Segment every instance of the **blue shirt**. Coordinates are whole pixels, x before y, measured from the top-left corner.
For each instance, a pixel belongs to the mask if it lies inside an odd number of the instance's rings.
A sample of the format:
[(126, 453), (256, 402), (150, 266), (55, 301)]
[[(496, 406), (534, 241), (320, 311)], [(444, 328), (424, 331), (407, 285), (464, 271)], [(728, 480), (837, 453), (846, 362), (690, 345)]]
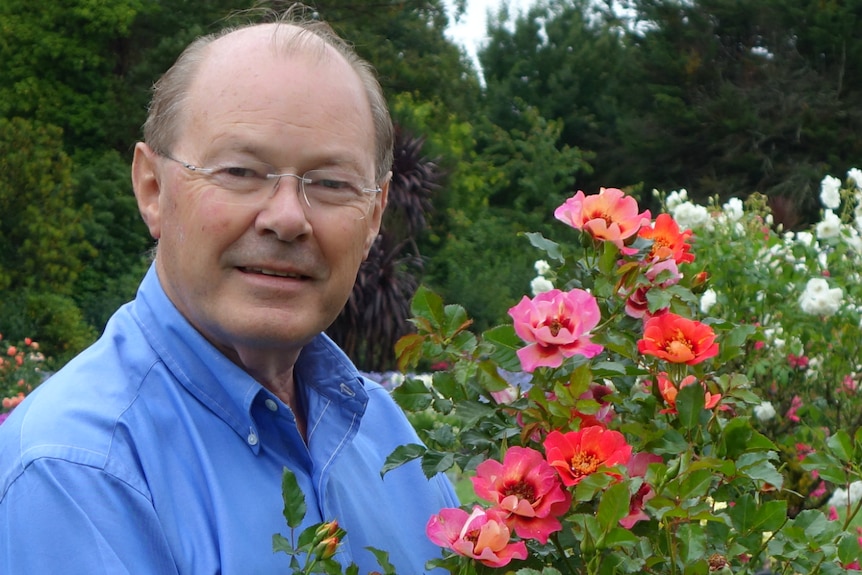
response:
[(426, 560), (442, 555), (423, 533), (429, 517), (443, 507), (457, 506), (455, 495), (444, 475), (427, 480), (416, 461), (379, 476), (386, 457), (400, 444), (420, 442), (401, 411), (381, 386), (361, 377), (349, 359), (323, 334), (303, 349), (294, 371), (307, 414), (307, 445), (298, 434), (290, 408), (212, 346), (179, 313), (162, 290), (153, 267), (141, 284), (137, 298), (114, 314), (101, 338), (32, 393), (0, 427), (0, 573), (12, 575), (73, 574), (289, 574), (288, 555), (272, 552), (272, 534), (291, 536), (284, 518), (281, 484), (283, 466), (295, 472), (309, 509), (302, 527), (334, 518), (348, 532), (337, 558), (345, 565), (355, 561), (363, 575), (380, 568), (367, 546), (387, 551), (399, 575), (423, 574)]

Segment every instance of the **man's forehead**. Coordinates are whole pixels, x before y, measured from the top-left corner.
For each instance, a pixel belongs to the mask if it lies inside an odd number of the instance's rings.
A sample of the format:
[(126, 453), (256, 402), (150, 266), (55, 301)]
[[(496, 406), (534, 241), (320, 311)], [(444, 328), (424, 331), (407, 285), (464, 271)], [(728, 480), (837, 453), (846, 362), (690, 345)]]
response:
[(296, 25), (287, 23), (269, 23), (251, 26), (233, 31), (213, 41), (205, 52), (204, 64), (208, 60), (227, 61), (268, 55), (290, 57), (306, 57), (316, 55), (320, 57), (327, 55), (331, 57), (335, 52), (322, 38)]

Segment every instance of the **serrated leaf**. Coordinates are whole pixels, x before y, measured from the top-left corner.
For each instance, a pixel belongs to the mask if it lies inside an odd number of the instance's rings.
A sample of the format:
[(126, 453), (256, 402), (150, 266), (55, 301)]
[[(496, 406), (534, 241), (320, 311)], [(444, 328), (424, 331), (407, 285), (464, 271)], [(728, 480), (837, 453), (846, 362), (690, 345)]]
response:
[(304, 494), (299, 486), (294, 473), (284, 466), (282, 481), (282, 493), (284, 505), (283, 510), (283, 514), (287, 523), (290, 528), (295, 528), (299, 526), (304, 518), (307, 510), (305, 498)]
[(710, 491), (714, 478), (713, 471), (706, 469), (701, 469), (686, 474), (681, 482), (678, 495), (679, 499), (689, 499), (703, 497)]
[(541, 233), (535, 232), (523, 232), (523, 235), (527, 237), (531, 244), (535, 247), (545, 252), (550, 258), (562, 263), (565, 261), (560, 248), (559, 244), (544, 237)]
[(449, 304), (444, 306), (444, 310), (445, 322), (443, 328), (443, 336), (446, 338), (451, 338), (469, 327), (473, 322), (468, 316), (464, 307), (457, 304)]
[(521, 363), (517, 356), (517, 350), (524, 346), (524, 342), (517, 336), (512, 325), (501, 325), (486, 331), (482, 335), (484, 341), (494, 344), (494, 351), (490, 354), (490, 358), (501, 368), (507, 371), (514, 372), (521, 372)]
[(422, 457), (426, 450), (424, 446), (417, 444), (408, 444), (399, 446), (387, 457), (381, 472), (381, 477), (391, 470), (411, 461)]
[(690, 565), (704, 558), (706, 551), (706, 538), (704, 530), (699, 523), (683, 523), (677, 530), (675, 539), (679, 544), (679, 556), (680, 560), (683, 565)]
[(395, 575), (396, 572), (394, 567), (389, 560), (389, 553), (385, 551), (369, 546), (365, 548), (370, 551), (375, 557), (379, 565), (383, 570), (383, 575)]
[(854, 449), (853, 442), (848, 433), (843, 429), (838, 429), (827, 441), (827, 445), (833, 454), (841, 461), (845, 463), (849, 462), (853, 460)]
[(418, 334), (408, 334), (401, 337), (395, 344), (395, 353), (397, 360), (397, 366), (400, 372), (406, 372), (414, 368), (422, 358), (423, 345), (425, 341), (426, 337)]
[(607, 532), (629, 513), (631, 499), (627, 485), (624, 483), (616, 483), (607, 489), (602, 495), (600, 500), (596, 517), (603, 531)]
[(444, 472), (452, 468), (455, 462), (455, 454), (451, 452), (446, 452), (430, 450), (426, 450), (422, 458), (422, 468), (427, 478), (431, 478), (439, 473)]
[(438, 329), (445, 324), (445, 316), (442, 298), (426, 287), (419, 285), (411, 303), (411, 313), (415, 316), (427, 319), (433, 328)]
[(289, 540), (288, 540), (283, 536), (279, 534), (274, 534), (272, 538), (273, 553), (282, 552), (289, 554), (293, 554), (294, 550)]
[(685, 386), (679, 389), (676, 399), (676, 404), (679, 420), (684, 429), (692, 430), (700, 425), (700, 418), (705, 406), (705, 399), (704, 390), (698, 383)]
[(432, 395), (424, 383), (420, 380), (407, 377), (401, 385), (392, 390), (391, 394), (393, 398), (400, 407), (407, 411), (421, 411), (427, 408), (431, 403), (432, 399)]

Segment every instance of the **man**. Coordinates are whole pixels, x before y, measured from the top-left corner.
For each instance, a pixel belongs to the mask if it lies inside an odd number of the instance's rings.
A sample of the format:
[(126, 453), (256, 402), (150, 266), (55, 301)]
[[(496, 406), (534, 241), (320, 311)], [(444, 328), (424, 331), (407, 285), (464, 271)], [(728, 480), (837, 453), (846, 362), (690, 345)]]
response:
[(418, 441), (401, 412), (380, 386), (366, 380), (322, 332), (333, 321), (349, 296), (359, 266), (376, 237), (387, 198), (393, 129), (380, 89), (369, 67), (324, 25), (280, 22), (250, 26), (194, 42), (157, 84), (142, 142), (135, 149), (132, 178), (140, 213), (158, 244), (156, 257), (135, 299), (115, 313), (99, 341), (38, 388), (0, 428), (0, 572), (12, 574), (289, 573), (289, 557), (272, 551), (272, 534), (289, 534), (282, 512), (281, 479), (284, 466), (294, 471), (309, 508), (302, 527), (335, 519), (348, 532), (335, 559), (368, 573), (379, 567), (366, 546), (386, 551), (400, 575), (424, 573), (427, 560), (441, 555), (423, 534), (427, 519), (441, 508), (457, 505), (451, 486), (442, 476), (427, 481), (416, 461), (379, 476), (385, 459), (397, 445)]

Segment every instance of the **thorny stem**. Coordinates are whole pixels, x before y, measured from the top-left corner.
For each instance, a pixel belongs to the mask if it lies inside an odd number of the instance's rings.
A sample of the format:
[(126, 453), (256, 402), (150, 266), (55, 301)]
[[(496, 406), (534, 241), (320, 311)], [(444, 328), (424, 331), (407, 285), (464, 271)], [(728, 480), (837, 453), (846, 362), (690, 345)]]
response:
[(577, 575), (577, 572), (571, 564), (567, 555), (558, 538), (556, 534), (551, 535), (551, 539), (555, 547), (558, 551), (560, 555), (563, 564), (566, 568), (567, 572), (573, 575)]

